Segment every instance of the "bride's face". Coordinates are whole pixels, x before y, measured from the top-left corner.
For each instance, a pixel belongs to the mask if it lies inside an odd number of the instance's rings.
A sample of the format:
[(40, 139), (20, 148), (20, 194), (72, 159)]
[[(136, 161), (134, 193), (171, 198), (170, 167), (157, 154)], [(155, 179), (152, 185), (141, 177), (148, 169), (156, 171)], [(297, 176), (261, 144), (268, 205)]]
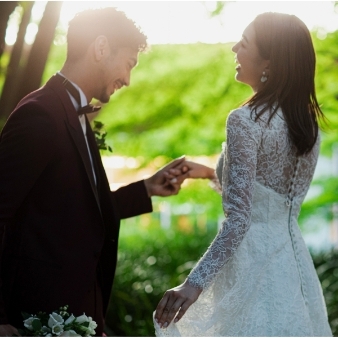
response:
[(235, 61), (237, 64), (236, 70), (237, 72), (235, 77), (237, 81), (250, 85), (255, 92), (259, 91), (263, 84), (264, 83), (260, 81), (263, 74), (263, 70), (268, 76), (268, 71), (269, 61), (264, 59), (260, 56), (256, 42), (256, 34), (252, 22), (244, 31), (241, 39), (238, 43), (233, 46), (232, 50), (235, 54), (236, 52)]

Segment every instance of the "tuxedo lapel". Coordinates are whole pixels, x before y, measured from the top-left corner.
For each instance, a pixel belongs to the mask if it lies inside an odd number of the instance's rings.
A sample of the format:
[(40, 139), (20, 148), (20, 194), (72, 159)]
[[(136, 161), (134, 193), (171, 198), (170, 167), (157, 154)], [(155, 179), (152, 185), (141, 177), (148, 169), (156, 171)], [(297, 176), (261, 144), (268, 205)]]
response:
[[(82, 128), (79, 119), (78, 115), (74, 107), (66, 90), (62, 84), (62, 78), (58, 76), (54, 76), (47, 82), (46, 86), (50, 87), (56, 92), (60, 99), (64, 107), (64, 111), (66, 116), (65, 121), (66, 126), (71, 137), (77, 149), (82, 160), (84, 166), (94, 195), (99, 209), (101, 213), (101, 211), (99, 198), (97, 189), (95, 183), (87, 146)], [(87, 133), (90, 134), (90, 130), (88, 130), (88, 123), (87, 125)]]
[(100, 155), (96, 141), (95, 136), (93, 132), (90, 124), (86, 115), (85, 116), (86, 123), (87, 137), (87, 141), (91, 152), (94, 170), (95, 170), (96, 178), (96, 184), (98, 193), (100, 196), (100, 189), (102, 177), (101, 178), (102, 173), (100, 169), (100, 161), (101, 163)]
[[(96, 187), (94, 179), (93, 172), (88, 152), (88, 150), (84, 137), (82, 129), (79, 131), (80, 130), (75, 130), (68, 125), (66, 123), (66, 125), (75, 145), (77, 148), (81, 157), (86, 170), (87, 175), (93, 192), (95, 196), (96, 201), (99, 208), (100, 210), (100, 205), (97, 188)], [(81, 131), (82, 135), (80, 133)], [(81, 129), (81, 124), (80, 127)]]

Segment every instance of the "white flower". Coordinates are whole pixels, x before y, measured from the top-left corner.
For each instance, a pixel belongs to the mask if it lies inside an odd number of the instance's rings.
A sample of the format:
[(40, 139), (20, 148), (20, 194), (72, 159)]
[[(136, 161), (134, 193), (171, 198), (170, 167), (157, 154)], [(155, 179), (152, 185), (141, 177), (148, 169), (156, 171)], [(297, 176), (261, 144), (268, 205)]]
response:
[(52, 329), (52, 333), (58, 336), (63, 332), (63, 329), (64, 325), (58, 324), (57, 324), (53, 326)]
[(87, 328), (90, 335), (94, 335), (96, 334), (95, 329), (97, 327), (97, 323), (94, 321), (93, 321), (91, 317), (87, 318), (89, 319), (89, 323), (88, 328)]
[(72, 323), (75, 318), (73, 314), (65, 321), (65, 325), (67, 325), (71, 323)]
[(51, 329), (45, 326), (42, 326), (41, 331), (45, 334), (52, 332), (51, 331)]
[(89, 318), (84, 314), (76, 318), (76, 322), (80, 324), (85, 322), (89, 322)]
[(63, 324), (64, 320), (60, 315), (54, 312), (48, 316), (50, 316), (50, 317), (48, 321), (48, 325), (51, 329), (52, 328), (56, 325), (59, 324)]
[(24, 321), (24, 326), (28, 329), (33, 331), (32, 323), (35, 318), (36, 320), (36, 317), (31, 317), (25, 320)]
[(81, 335), (77, 334), (74, 330), (70, 330), (68, 331), (64, 331), (61, 335), (60, 333), (60, 337), (81, 337)]

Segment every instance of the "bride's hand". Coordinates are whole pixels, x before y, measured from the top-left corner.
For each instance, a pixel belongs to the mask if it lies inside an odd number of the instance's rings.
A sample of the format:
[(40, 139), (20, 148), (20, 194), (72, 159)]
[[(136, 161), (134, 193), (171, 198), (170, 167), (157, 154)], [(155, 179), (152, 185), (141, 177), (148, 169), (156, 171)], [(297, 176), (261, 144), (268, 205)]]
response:
[(164, 296), (159, 303), (156, 309), (155, 315), (155, 319), (161, 328), (166, 328), (174, 318), (175, 323), (179, 321), (185, 313), (190, 306), (197, 300), (202, 290), (198, 288), (191, 286), (186, 280), (184, 283), (176, 287), (165, 292)]

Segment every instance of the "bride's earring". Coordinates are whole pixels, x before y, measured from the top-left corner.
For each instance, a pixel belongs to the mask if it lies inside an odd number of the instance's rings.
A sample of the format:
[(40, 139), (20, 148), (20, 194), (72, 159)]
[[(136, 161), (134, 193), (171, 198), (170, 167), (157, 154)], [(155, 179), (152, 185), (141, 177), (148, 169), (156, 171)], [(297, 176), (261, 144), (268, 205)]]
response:
[(261, 81), (262, 83), (266, 82), (268, 78), (265, 71), (264, 70), (262, 74)]

